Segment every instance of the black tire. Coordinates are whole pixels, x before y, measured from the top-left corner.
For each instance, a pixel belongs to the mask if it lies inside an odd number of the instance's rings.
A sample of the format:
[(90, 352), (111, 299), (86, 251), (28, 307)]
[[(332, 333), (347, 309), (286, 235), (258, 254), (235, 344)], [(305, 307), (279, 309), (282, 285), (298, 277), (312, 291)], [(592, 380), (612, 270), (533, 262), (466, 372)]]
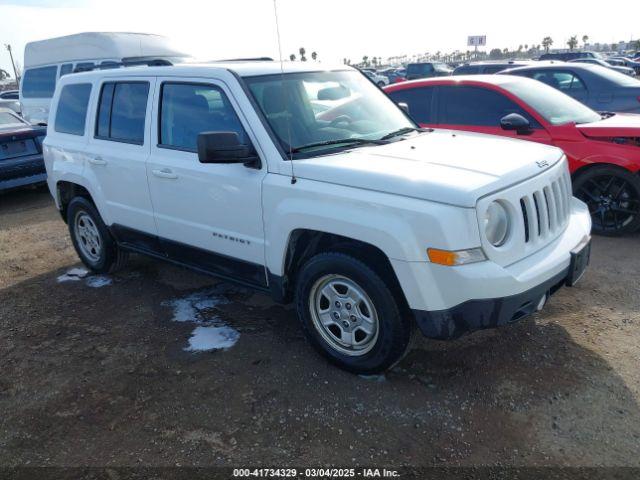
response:
[[(112, 236), (92, 202), (83, 197), (76, 197), (72, 199), (67, 208), (67, 222), (73, 245), (79, 257), (85, 266), (94, 272), (99, 273), (112, 273), (123, 267), (128, 258), (128, 252), (119, 248), (115, 240)], [(76, 233), (76, 222), (81, 221), (85, 214), (90, 218), (97, 229), (100, 239), (100, 247), (96, 252), (96, 258), (90, 258), (81, 247), (79, 243), (84, 241)]]
[(609, 236), (619, 236), (637, 231), (640, 227), (640, 177), (620, 167), (606, 165), (591, 168), (576, 177), (573, 183), (574, 195), (588, 205), (592, 218), (594, 234)]
[[(317, 350), (332, 363), (348, 371), (358, 374), (378, 374), (390, 368), (402, 358), (406, 352), (411, 339), (412, 323), (407, 315), (402, 315), (402, 308), (381, 276), (360, 260), (342, 253), (321, 253), (309, 259), (300, 270), (295, 287), (295, 302), (299, 319), (306, 337)], [(364, 291), (373, 305), (377, 318), (377, 337), (371, 340), (369, 349), (366, 353), (356, 356), (343, 353), (320, 334), (321, 327), (315, 327), (312, 311), (312, 298), (314, 286), (328, 276), (339, 276), (353, 282)]]
[(380, 81), (376, 84), (381, 88), (383, 88), (385, 85), (386, 84), (382, 81)]

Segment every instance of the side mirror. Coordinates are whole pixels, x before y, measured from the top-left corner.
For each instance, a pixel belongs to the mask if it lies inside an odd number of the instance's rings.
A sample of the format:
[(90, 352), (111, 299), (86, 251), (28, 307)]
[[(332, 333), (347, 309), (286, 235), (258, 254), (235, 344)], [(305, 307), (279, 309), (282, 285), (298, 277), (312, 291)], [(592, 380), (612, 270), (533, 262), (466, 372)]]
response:
[(410, 110), (408, 104), (404, 102), (398, 102), (397, 104), (400, 109), (404, 111), (407, 115), (410, 115)]
[(216, 163), (225, 164), (242, 163), (251, 168), (260, 168), (260, 160), (252, 146), (240, 142), (239, 135), (235, 132), (204, 132), (199, 134), (197, 138), (198, 158), (201, 163)]
[(515, 131), (519, 134), (526, 134), (531, 132), (531, 129), (529, 121), (521, 115), (516, 113), (511, 113), (502, 118), (500, 121), (501, 128), (506, 131)]

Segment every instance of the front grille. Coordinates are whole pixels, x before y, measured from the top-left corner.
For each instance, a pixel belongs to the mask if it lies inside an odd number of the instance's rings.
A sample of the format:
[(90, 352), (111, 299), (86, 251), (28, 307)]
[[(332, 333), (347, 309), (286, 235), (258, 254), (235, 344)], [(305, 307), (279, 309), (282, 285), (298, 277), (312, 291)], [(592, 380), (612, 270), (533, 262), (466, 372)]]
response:
[(567, 172), (562, 172), (547, 184), (525, 195), (520, 198), (521, 215), (524, 231), (525, 243), (534, 243), (544, 240), (565, 228), (570, 215), (572, 193), (570, 180)]

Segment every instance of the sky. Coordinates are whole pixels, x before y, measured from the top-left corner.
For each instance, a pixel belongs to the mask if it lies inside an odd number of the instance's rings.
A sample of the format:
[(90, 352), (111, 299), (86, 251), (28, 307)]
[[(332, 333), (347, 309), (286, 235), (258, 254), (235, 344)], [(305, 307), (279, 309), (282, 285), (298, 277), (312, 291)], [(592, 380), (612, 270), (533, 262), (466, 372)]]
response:
[[(419, 0), (276, 0), (283, 56), (287, 58), (301, 47), (306, 49), (308, 58), (313, 50), (321, 61), (340, 62), (346, 57), (357, 63), (365, 55), (385, 58), (396, 55), (458, 50), (467, 51), (467, 35), (487, 35), (487, 48), (516, 49), (521, 44), (539, 44), (544, 36), (552, 36), (555, 47), (562, 47), (571, 35), (588, 35), (593, 42), (610, 43), (640, 38), (640, 2), (633, 0), (618, 1), (611, 21), (603, 21), (601, 8), (576, 8), (579, 3), (544, 0), (521, 2), (456, 0), (447, 2)], [(0, 0), (0, 46), (11, 43), (16, 61), (23, 63), (24, 45), (30, 41), (86, 31), (126, 31), (162, 34), (169, 37), (184, 51), (202, 59), (268, 56), (279, 58), (273, 0)], [(8, 52), (0, 47), (0, 67), (12, 73)]]

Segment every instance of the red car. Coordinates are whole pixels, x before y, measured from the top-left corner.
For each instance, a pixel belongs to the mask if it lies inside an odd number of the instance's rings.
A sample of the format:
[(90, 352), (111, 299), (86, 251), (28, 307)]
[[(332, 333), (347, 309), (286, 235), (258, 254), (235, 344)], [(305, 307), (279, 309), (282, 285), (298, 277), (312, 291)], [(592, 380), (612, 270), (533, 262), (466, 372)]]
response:
[(594, 232), (607, 235), (619, 235), (640, 229), (640, 115), (605, 112), (598, 113), (563, 93), (536, 80), (506, 75), (478, 75), (476, 76), (426, 79), (391, 85), (384, 89), (395, 102), (406, 105), (411, 116), (422, 126), (470, 131), (516, 138), (558, 146), (566, 153), (573, 179), (574, 195), (587, 203), (592, 214)]

